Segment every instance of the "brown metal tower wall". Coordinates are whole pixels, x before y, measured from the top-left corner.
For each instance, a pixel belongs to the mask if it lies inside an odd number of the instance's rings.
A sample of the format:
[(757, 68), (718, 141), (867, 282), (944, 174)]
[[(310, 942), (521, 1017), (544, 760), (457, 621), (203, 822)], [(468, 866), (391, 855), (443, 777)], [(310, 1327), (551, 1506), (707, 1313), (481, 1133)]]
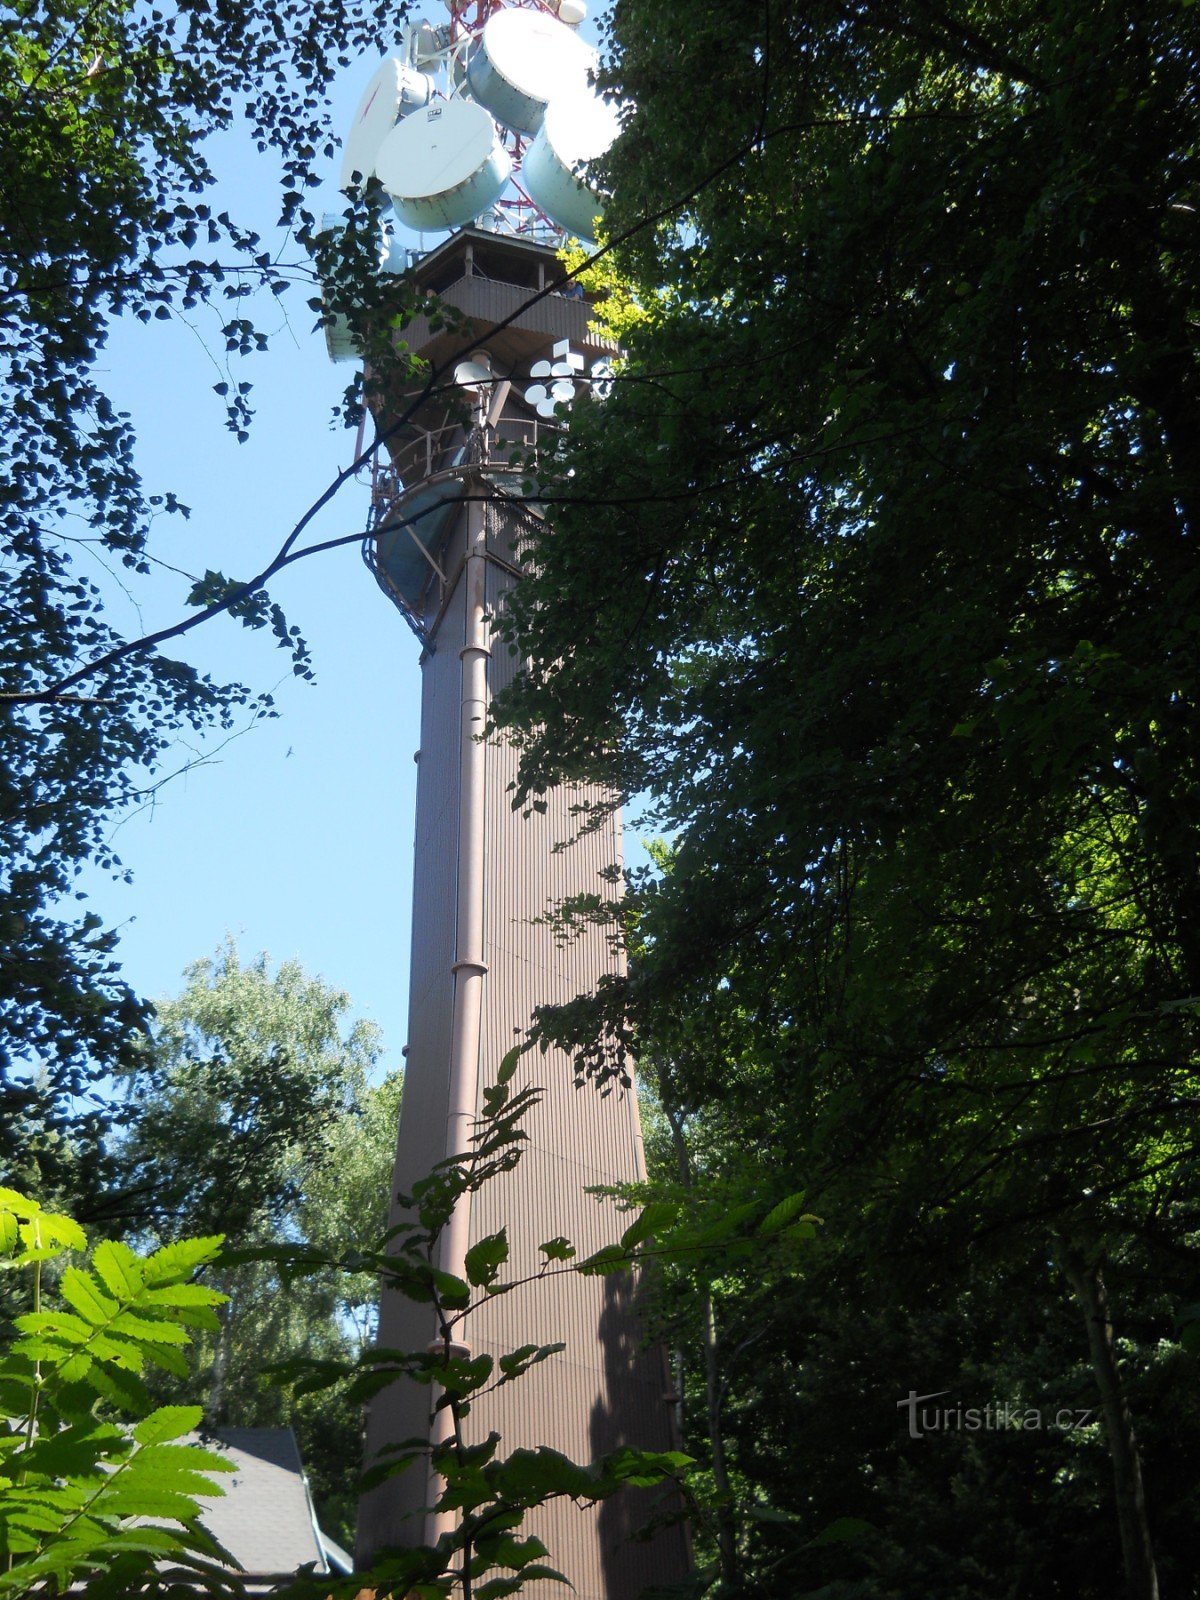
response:
[[(456, 983), (479, 980), (461, 971), (459, 873), (471, 801), (462, 791), (460, 724), (473, 634), (470, 583), (484, 578), (486, 614), (498, 612), (515, 578), (510, 566), (520, 513), (495, 503), (463, 505), (439, 545), (438, 562), (447, 580), (423, 602), (424, 653), (421, 751), (418, 764), (410, 1026), (405, 1089), (393, 1192), (404, 1190), (446, 1154)], [(623, 1443), (661, 1450), (673, 1444), (664, 1362), (658, 1350), (646, 1351), (631, 1307), (629, 1278), (583, 1278), (566, 1273), (530, 1285), (473, 1311), (461, 1333), (474, 1353), (502, 1354), (520, 1345), (565, 1342), (567, 1349), (471, 1407), (472, 1437), (500, 1433), (502, 1454), (522, 1446), (548, 1445), (583, 1463)], [(529, 1026), (535, 1008), (587, 992), (623, 959), (602, 927), (588, 927), (568, 945), (538, 919), (568, 895), (606, 893), (605, 871), (620, 861), (619, 820), (578, 838), (577, 790), (551, 794), (545, 813), (522, 816), (510, 807), (516, 755), (504, 742), (490, 741), (470, 761), (483, 760), (482, 990), (476, 1107), (504, 1055)], [(584, 1192), (590, 1186), (636, 1181), (643, 1173), (636, 1093), (575, 1088), (570, 1060), (553, 1052), (524, 1057), (517, 1081), (537, 1083), (545, 1097), (524, 1124), (530, 1139), (520, 1166), (485, 1186), (471, 1202), (469, 1242), (506, 1228), (512, 1252), (506, 1277), (521, 1277), (541, 1266), (540, 1242), (565, 1234), (583, 1255), (618, 1237), (622, 1223), (614, 1209)], [(684, 1533), (670, 1528), (648, 1543), (627, 1541), (649, 1510), (642, 1496), (587, 1510), (558, 1501), (527, 1519), (580, 1600), (634, 1600), (644, 1587), (677, 1579), (688, 1569)], [(388, 1545), (424, 1542), (430, 1485), (418, 1465), (363, 1500), (359, 1537), (360, 1560)], [(403, 1381), (371, 1402), (366, 1458), (391, 1441), (430, 1434), (430, 1390)], [(435, 1335), (431, 1310), (388, 1295), (381, 1309), (380, 1345), (423, 1350)], [(516, 666), (506, 647), (485, 630), (487, 699), (509, 681)], [(565, 1600), (571, 1590), (539, 1583), (548, 1600)], [(466, 558), (487, 548), (486, 565)]]

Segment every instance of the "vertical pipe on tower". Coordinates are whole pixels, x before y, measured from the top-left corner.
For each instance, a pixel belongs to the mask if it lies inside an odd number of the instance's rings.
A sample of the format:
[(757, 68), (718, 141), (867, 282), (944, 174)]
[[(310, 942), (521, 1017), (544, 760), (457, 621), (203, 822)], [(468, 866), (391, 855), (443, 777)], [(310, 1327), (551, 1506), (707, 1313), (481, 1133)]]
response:
[[(477, 1109), (483, 988), (487, 967), (483, 960), (486, 769), (486, 748), (481, 738), (487, 717), (490, 639), (486, 616), (486, 525), (484, 504), (479, 499), (467, 501), (467, 543), (463, 575), (466, 609), (465, 642), (460, 652), (461, 672), (459, 747), (460, 796), (453, 1005), (449, 1091), (444, 1154), (448, 1159), (468, 1151)], [(442, 1270), (463, 1279), (470, 1234), (471, 1194), (460, 1194), (440, 1241), (439, 1263)], [(431, 1544), (455, 1525), (455, 1515), (430, 1510), (426, 1522), (426, 1542)], [(435, 1447), (449, 1441), (452, 1430), (450, 1407), (442, 1407), (436, 1414), (433, 1442)], [(433, 1506), (440, 1494), (437, 1473), (430, 1467), (428, 1505)], [(465, 1340), (454, 1341), (455, 1355), (470, 1355)]]

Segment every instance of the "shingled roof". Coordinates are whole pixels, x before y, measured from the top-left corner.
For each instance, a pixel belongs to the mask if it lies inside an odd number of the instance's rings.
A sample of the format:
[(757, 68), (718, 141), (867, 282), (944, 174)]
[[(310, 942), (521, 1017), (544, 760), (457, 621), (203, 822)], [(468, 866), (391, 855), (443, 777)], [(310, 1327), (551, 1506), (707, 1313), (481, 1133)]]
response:
[(311, 1563), (319, 1573), (342, 1568), (347, 1556), (319, 1530), (295, 1436), (290, 1428), (221, 1427), (205, 1435), (205, 1442), (213, 1444), (234, 1464), (235, 1472), (219, 1478), (225, 1497), (206, 1501), (202, 1523), (239, 1562), (250, 1580), (286, 1576)]

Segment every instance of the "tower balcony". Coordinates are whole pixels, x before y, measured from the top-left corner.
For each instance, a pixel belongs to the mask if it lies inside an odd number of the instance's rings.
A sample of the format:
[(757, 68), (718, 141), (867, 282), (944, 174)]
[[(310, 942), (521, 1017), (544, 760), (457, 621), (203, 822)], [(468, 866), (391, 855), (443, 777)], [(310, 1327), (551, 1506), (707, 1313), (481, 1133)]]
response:
[[(520, 497), (520, 512), (526, 516), (541, 516), (537, 504), (520, 495), (520, 487), (540, 454), (561, 433), (563, 424), (506, 412), (493, 425), (481, 424), (466, 429), (460, 422), (417, 432), (392, 452), (390, 463), (376, 472), (363, 555), (378, 584), (399, 609), (427, 648), (431, 626), (454, 582), (462, 555), (455, 536), (463, 504), (469, 493)], [(511, 562), (514, 554), (510, 548), (492, 552), (495, 558)]]

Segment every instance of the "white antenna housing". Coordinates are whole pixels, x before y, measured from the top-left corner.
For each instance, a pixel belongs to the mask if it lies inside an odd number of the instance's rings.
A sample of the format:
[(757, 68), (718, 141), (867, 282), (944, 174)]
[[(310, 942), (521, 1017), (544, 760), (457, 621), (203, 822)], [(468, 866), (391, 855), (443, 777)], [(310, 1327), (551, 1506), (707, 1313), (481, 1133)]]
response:
[(385, 138), (401, 117), (428, 103), (433, 94), (434, 84), (431, 78), (395, 57), (386, 57), (366, 86), (345, 142), (338, 186), (345, 192), (354, 193), (374, 172), (376, 155)]
[(529, 195), (546, 215), (567, 232), (588, 241), (595, 236), (595, 220), (602, 207), (602, 195), (579, 175), (579, 167), (606, 154), (621, 130), (617, 106), (587, 91), (575, 91), (553, 100), (547, 109), (540, 130), (526, 154), (521, 173)]
[(377, 154), (374, 170), (390, 195), (400, 220), (418, 231), (449, 229), (469, 222), (498, 199), (511, 175), (511, 162), (490, 116), (482, 106), (462, 98), (434, 103), (400, 122), (387, 136)]
[(546, 12), (514, 9), (495, 12), (488, 20), (468, 61), (467, 78), (471, 94), (507, 127), (518, 133), (534, 135), (540, 126), (548, 101), (576, 85), (585, 94), (588, 74), (596, 61), (596, 52), (571, 29)]

